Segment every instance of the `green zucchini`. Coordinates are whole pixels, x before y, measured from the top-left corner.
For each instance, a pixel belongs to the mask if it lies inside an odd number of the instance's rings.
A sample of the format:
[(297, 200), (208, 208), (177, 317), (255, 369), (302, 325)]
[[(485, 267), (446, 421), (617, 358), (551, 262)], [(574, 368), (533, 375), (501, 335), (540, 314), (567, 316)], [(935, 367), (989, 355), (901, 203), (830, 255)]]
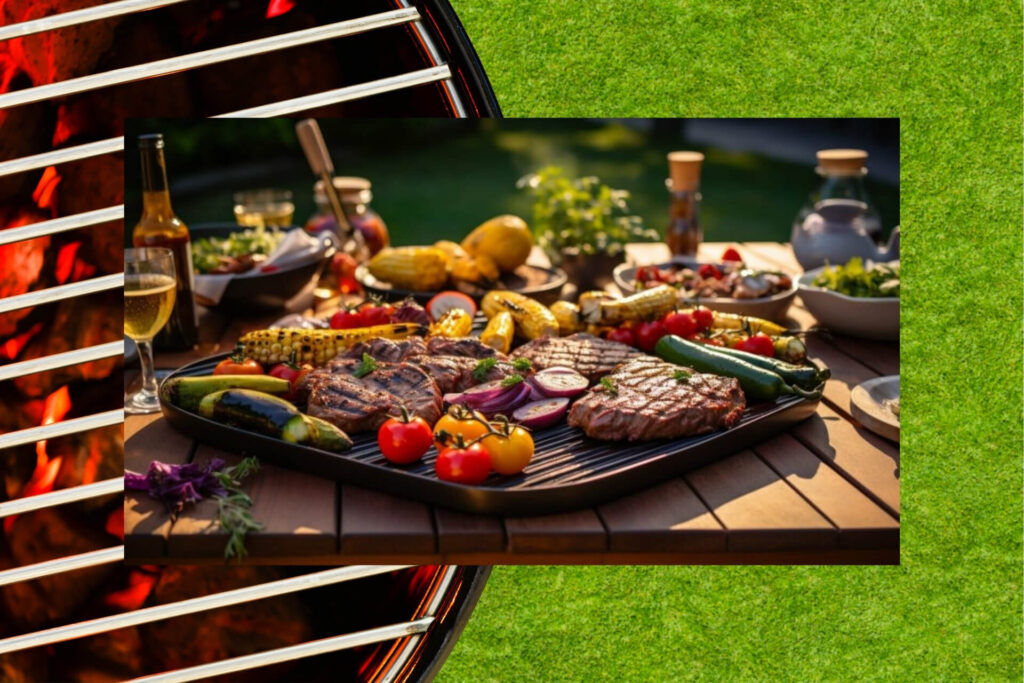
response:
[(352, 447), (352, 441), (346, 433), (336, 426), (322, 419), (308, 415), (304, 415), (309, 424), (311, 433), (311, 445), (321, 449), (333, 452), (339, 452), (347, 450)]
[(303, 414), (288, 401), (275, 396), (247, 389), (226, 389), (206, 395), (199, 404), (199, 411), (202, 416), (225, 424), (295, 443), (309, 443), (312, 435), (310, 425)]
[(810, 392), (798, 387), (789, 385), (776, 373), (719, 352), (717, 348), (690, 342), (674, 335), (666, 335), (657, 342), (655, 352), (660, 358), (675, 364), (691, 367), (701, 372), (736, 378), (748, 398), (756, 400), (773, 400), (782, 395), (797, 395), (807, 398), (819, 398), (822, 391)]
[(288, 381), (280, 378), (263, 375), (213, 375), (198, 377), (182, 377), (170, 379), (164, 382), (160, 389), (163, 400), (191, 412), (197, 411), (203, 398), (212, 393), (228, 389), (248, 389), (268, 394), (287, 394), (291, 388)]
[(715, 347), (712, 351), (730, 356), (778, 374), (789, 384), (810, 390), (814, 389), (830, 377), (830, 369), (819, 370), (813, 366), (800, 366), (780, 360), (736, 349), (724, 347)]

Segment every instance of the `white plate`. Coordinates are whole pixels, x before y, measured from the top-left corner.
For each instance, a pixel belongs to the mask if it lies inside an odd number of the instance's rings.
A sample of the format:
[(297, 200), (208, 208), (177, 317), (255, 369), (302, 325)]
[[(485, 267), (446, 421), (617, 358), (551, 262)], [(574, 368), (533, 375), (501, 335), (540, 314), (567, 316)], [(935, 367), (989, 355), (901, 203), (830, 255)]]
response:
[(899, 418), (890, 408), (890, 401), (899, 400), (900, 396), (899, 375), (871, 379), (858, 385), (852, 390), (850, 399), (852, 416), (865, 427), (887, 439), (899, 442), (900, 423)]
[(873, 298), (853, 297), (811, 285), (815, 278), (822, 272), (823, 268), (819, 268), (807, 272), (798, 279), (800, 296), (805, 306), (814, 316), (822, 326), (833, 331), (866, 338), (888, 341), (895, 341), (899, 339), (900, 325), (900, 299), (896, 297)]

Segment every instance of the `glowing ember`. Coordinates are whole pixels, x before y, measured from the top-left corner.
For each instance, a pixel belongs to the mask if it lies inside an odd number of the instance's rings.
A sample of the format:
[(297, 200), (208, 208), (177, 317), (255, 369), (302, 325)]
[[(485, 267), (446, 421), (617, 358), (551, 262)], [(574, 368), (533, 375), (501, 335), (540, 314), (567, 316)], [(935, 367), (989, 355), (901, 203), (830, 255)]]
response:
[(293, 0), (271, 0), (268, 6), (265, 19), (270, 19), (274, 17), (279, 16), (288, 12), (294, 8), (295, 4)]
[[(62, 462), (62, 457), (50, 459), (46, 450), (46, 440), (42, 440), (36, 443), (37, 462), (32, 475), (21, 491), (19, 497), (24, 498), (51, 492)], [(42, 425), (48, 425), (62, 420), (72, 406), (68, 390), (66, 386), (49, 395), (46, 399), (44, 405)], [(4, 530), (8, 533), (17, 516), (11, 516), (4, 519)]]
[(117, 537), (123, 541), (124, 537), (124, 506), (117, 508), (111, 512), (107, 519), (105, 526), (105, 530), (111, 535)]
[(94, 274), (96, 270), (94, 266), (76, 257), (82, 242), (74, 242), (61, 247), (57, 256), (55, 274), (60, 285), (69, 281), (79, 281)]
[[(158, 574), (153, 572), (155, 567), (131, 571), (128, 578), (129, 586), (123, 590), (111, 592), (104, 597), (104, 601), (107, 605), (127, 611), (133, 611), (139, 609), (146, 601), (159, 578)], [(150, 569), (150, 571), (143, 570)]]
[(34, 202), (42, 209), (49, 209), (56, 212), (56, 190), (61, 180), (60, 174), (56, 171), (55, 167), (51, 166), (46, 168), (32, 195)]
[(8, 360), (12, 360), (18, 357), (21, 352), (29, 342), (43, 327), (43, 323), (37, 323), (24, 333), (7, 339), (0, 348), (0, 356)]

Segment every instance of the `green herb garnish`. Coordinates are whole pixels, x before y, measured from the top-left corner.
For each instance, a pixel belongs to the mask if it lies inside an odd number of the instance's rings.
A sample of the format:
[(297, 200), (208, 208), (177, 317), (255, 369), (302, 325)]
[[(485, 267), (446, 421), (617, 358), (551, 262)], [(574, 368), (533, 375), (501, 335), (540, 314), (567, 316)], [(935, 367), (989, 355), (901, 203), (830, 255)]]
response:
[(224, 554), (225, 559), (244, 557), (247, 553), (244, 543), (247, 533), (264, 529), (264, 525), (256, 521), (251, 514), (252, 499), (241, 489), (241, 480), (257, 472), (259, 468), (259, 462), (254, 456), (242, 460), (238, 465), (213, 473), (227, 491), (226, 496), (217, 496), (218, 506), (218, 523), (229, 535)]
[(676, 370), (673, 374), (673, 378), (677, 381), (683, 383), (688, 382), (692, 375), (689, 371), (684, 370)]
[(479, 360), (471, 374), (478, 382), (484, 382), (489, 371), (494, 368), (497, 362), (497, 357), (490, 357)]
[(528, 358), (523, 357), (521, 358), (517, 358), (512, 361), (512, 365), (515, 370), (522, 371), (528, 371), (532, 369), (532, 361)]
[(853, 257), (844, 265), (831, 267), (827, 266), (813, 281), (813, 286), (832, 290), (848, 296), (868, 298), (900, 296), (900, 268), (898, 264), (879, 263), (866, 267), (861, 257)]
[(363, 352), (361, 363), (353, 373), (353, 376), (357, 378), (361, 378), (378, 369), (378, 365), (374, 358), (367, 353)]
[(500, 386), (504, 388), (513, 386), (524, 381), (523, 375), (514, 374), (507, 377), (502, 380)]
[(607, 377), (603, 377), (600, 381), (600, 383), (605, 389), (608, 393), (614, 396), (618, 396), (618, 390), (614, 382), (611, 378)]

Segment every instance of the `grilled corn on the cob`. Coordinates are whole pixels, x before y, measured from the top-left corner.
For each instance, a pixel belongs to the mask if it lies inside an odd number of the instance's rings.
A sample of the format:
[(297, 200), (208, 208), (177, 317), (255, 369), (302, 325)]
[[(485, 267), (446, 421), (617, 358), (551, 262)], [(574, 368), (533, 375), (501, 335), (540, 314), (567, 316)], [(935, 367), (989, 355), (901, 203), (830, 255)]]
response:
[(367, 264), (370, 273), (376, 278), (390, 283), (396, 287), (417, 291), (430, 291), (442, 288), (448, 279), (449, 257), (442, 249), (435, 247), (391, 247), (380, 250)]
[(559, 325), (553, 313), (545, 306), (534, 299), (515, 292), (494, 290), (486, 294), (481, 303), (481, 308), (487, 317), (491, 318), (501, 311), (506, 311), (511, 314), (515, 324), (516, 331), (526, 339), (534, 339), (544, 336), (553, 336), (559, 334)]
[(613, 299), (600, 299), (596, 297), (581, 302), (581, 316), (585, 322), (606, 325), (616, 325), (622, 322), (654, 319), (676, 308), (678, 300), (678, 292), (674, 287), (665, 284), (633, 294), (625, 298)]
[(472, 330), (472, 316), (465, 310), (461, 308), (453, 308), (443, 314), (439, 320), (430, 326), (430, 336), (456, 337), (464, 337), (469, 335)]
[(453, 280), (459, 280), (481, 285), (486, 285), (495, 281), (499, 278), (500, 272), (496, 264), (490, 257), (481, 254), (474, 257), (467, 256), (455, 257), (451, 262), (451, 270), (450, 274)]
[(560, 300), (553, 303), (550, 308), (559, 326), (559, 335), (566, 336), (579, 332), (582, 328), (580, 321), (580, 311), (577, 305), (567, 301)]
[(728, 329), (745, 330), (752, 334), (761, 332), (774, 337), (784, 334), (787, 330), (782, 326), (770, 321), (754, 317), (716, 311), (712, 312), (714, 317), (712, 327), (716, 329)]
[(398, 323), (342, 330), (289, 328), (257, 330), (244, 334), (239, 342), (243, 347), (245, 355), (256, 360), (266, 367), (290, 360), (293, 354), (295, 363), (310, 363), (316, 366), (324, 365), (346, 349), (360, 342), (379, 337), (398, 339), (427, 332), (426, 326), (413, 323)]
[(511, 314), (506, 311), (500, 311), (491, 318), (482, 333), (480, 338), (483, 343), (493, 348), (502, 353), (508, 353), (514, 334), (514, 322)]

